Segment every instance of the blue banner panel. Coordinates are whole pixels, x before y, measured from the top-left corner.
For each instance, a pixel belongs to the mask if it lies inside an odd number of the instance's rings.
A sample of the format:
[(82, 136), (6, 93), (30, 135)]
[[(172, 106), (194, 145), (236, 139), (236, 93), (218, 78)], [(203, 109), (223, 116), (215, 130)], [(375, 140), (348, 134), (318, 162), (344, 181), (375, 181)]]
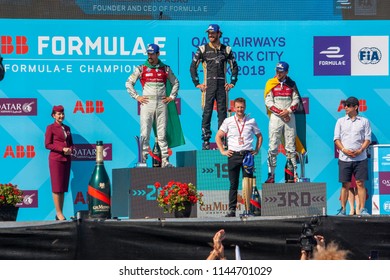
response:
[[(65, 109), (65, 124), (70, 126), (77, 149), (72, 164), (70, 189), (65, 198), (65, 214), (68, 218), (78, 211), (87, 209), (87, 186), (95, 164), (93, 157), (93, 145), (100, 139), (107, 147), (106, 169), (110, 175), (113, 168), (128, 168), (136, 165), (138, 151), (134, 137), (139, 135), (139, 119), (137, 102), (126, 92), (125, 83), (135, 66), (145, 63), (146, 44), (153, 43), (160, 45), (160, 59), (171, 67), (180, 82), (179, 103), (180, 118), (187, 145), (173, 148), (170, 160), (175, 165), (177, 151), (192, 151), (201, 149), (201, 93), (192, 82), (189, 71), (190, 64), (197, 47), (208, 42), (205, 31), (210, 21), (177, 21), (27, 20), (0, 19), (0, 48), (6, 72), (5, 79), (0, 82), (1, 109), (9, 104), (30, 104), (27, 111), (37, 114), (0, 115), (0, 151), (2, 152), (0, 182), (11, 182), (26, 190), (37, 190), (38, 207), (20, 209), (18, 220), (51, 220), (55, 215), (52, 199), (48, 162), (49, 151), (44, 148), (44, 135), (47, 125), (52, 124), (51, 112), (53, 105), (63, 105)], [(374, 137), (380, 145), (389, 143), (388, 124), (383, 114), (390, 109), (390, 81), (388, 76), (389, 52), (388, 39), (389, 21), (215, 21), (223, 31), (222, 42), (231, 46), (239, 66), (238, 83), (229, 93), (230, 102), (239, 96), (247, 99), (246, 112), (256, 119), (264, 138), (261, 150), (261, 163), (256, 164), (256, 172), (261, 173), (260, 178), (267, 178), (268, 118), (264, 103), (264, 89), (266, 81), (274, 76), (276, 63), (280, 60), (287, 61), (290, 65), (289, 75), (296, 81), (299, 90), (307, 105), (306, 123), (308, 160), (304, 171), (311, 182), (325, 182), (327, 187), (327, 209), (329, 214), (334, 214), (339, 207), (340, 184), (338, 180), (338, 167), (334, 152), (333, 133), (336, 120), (346, 114), (341, 102), (352, 95), (359, 99), (359, 113), (370, 120)], [(338, 55), (338, 48), (343, 49), (343, 44), (322, 45), (317, 48), (316, 38), (351, 38), (351, 75), (340, 75), (338, 68), (316, 76), (317, 56)], [(284, 182), (285, 157), (281, 149), (276, 170), (276, 183)], [(381, 53), (381, 63), (368, 63), (366, 58), (359, 60), (359, 54), (371, 55), (377, 48)], [(212, 120), (212, 138), (218, 131), (215, 111)], [(143, 92), (138, 82), (135, 87), (139, 93)], [(203, 76), (199, 67), (199, 77)], [(368, 49), (362, 50), (362, 44)]]

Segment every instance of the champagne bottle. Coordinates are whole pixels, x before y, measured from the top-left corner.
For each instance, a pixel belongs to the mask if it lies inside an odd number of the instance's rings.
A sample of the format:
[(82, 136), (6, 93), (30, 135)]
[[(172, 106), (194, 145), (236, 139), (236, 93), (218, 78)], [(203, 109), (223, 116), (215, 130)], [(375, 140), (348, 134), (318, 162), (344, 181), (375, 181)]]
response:
[(88, 192), (89, 214), (89, 218), (100, 218), (107, 219), (111, 218), (111, 186), (109, 177), (104, 166), (103, 157), (103, 141), (96, 141), (96, 164), (88, 185)]
[(152, 166), (155, 168), (161, 167), (161, 150), (158, 143), (158, 139), (156, 136), (155, 141), (155, 142), (152, 153), (153, 153), (152, 162)]
[(285, 167), (285, 183), (294, 183), (294, 166), (293, 166), (291, 158), (287, 158), (286, 164)]
[(250, 211), (256, 216), (261, 216), (261, 198), (258, 190), (256, 184), (256, 177), (253, 177), (253, 181), (252, 193), (250, 203)]

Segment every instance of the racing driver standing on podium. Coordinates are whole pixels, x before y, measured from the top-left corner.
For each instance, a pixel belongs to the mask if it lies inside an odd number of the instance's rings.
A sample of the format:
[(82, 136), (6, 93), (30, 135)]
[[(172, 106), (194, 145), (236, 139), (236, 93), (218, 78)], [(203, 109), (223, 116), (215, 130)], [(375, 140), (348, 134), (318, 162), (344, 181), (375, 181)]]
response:
[[(234, 87), (237, 81), (238, 71), (238, 66), (232, 51), (231, 47), (220, 43), (220, 39), (222, 35), (219, 25), (215, 24), (210, 24), (206, 31), (208, 34), (209, 43), (204, 45), (199, 46), (193, 58), (190, 68), (191, 77), (194, 85), (202, 91), (202, 106), (203, 110), (202, 121), (202, 130), (203, 150), (210, 150), (209, 140), (211, 137), (211, 130), (210, 125), (214, 103), (215, 99), (217, 103), (218, 123), (218, 130), (221, 125), (227, 116), (228, 98), (228, 93), (230, 89)], [(202, 63), (204, 75), (203, 83), (200, 83), (197, 69), (200, 63)], [(228, 63), (231, 71), (231, 82), (227, 83), (226, 76)]]

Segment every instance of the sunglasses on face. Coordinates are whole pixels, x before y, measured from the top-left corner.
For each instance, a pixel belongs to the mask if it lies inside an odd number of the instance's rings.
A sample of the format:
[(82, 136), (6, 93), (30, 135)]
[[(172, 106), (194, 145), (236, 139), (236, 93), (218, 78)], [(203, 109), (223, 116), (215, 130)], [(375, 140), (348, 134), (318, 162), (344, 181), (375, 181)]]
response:
[(355, 105), (349, 103), (345, 103), (344, 106), (349, 107), (354, 107)]

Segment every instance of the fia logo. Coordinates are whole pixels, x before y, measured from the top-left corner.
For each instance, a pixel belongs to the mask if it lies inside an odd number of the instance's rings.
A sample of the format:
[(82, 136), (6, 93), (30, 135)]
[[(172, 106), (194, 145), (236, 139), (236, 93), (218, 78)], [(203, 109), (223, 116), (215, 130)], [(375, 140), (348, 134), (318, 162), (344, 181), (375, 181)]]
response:
[(364, 47), (359, 51), (358, 56), (359, 61), (363, 64), (375, 64), (379, 63), (382, 57), (382, 53), (381, 52), (378, 48), (374, 47)]

